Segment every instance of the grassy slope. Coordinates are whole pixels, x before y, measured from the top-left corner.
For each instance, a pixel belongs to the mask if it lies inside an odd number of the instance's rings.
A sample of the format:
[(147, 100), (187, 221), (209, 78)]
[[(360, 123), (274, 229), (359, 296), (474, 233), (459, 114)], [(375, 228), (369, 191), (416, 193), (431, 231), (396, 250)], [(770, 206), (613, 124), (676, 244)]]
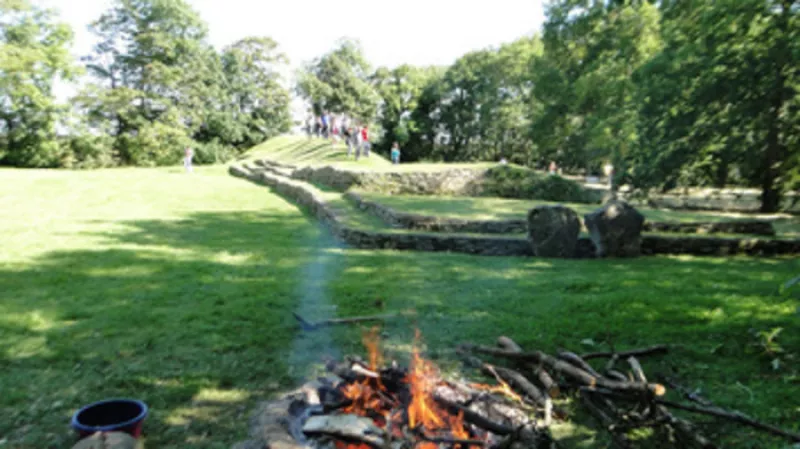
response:
[[(644, 361), (647, 372), (668, 372), (723, 406), (733, 405), (760, 418), (797, 429), (797, 368), (787, 361), (777, 372), (752, 347), (751, 329), (786, 328), (777, 341), (791, 354), (799, 351), (797, 300), (778, 297), (776, 285), (800, 271), (800, 261), (784, 259), (657, 257), (632, 260), (551, 260), (341, 249), (293, 206), (263, 188), (227, 176), (222, 168), (210, 168), (187, 177), (174, 169), (131, 169), (88, 172), (0, 171), (0, 210), (13, 212), (0, 217), (0, 373), (0, 439), (15, 448), (68, 447), (72, 438), (66, 427), (70, 414), (83, 403), (113, 395), (144, 398), (154, 409), (146, 425), (148, 448), (226, 448), (246, 435), (247, 418), (256, 400), (298, 384), (316, 367), (323, 354), (360, 352), (359, 328), (340, 328), (309, 334), (298, 334), (288, 312), (296, 310), (310, 319), (416, 308), (416, 322), (395, 321), (385, 327), (388, 350), (402, 358), (418, 324), (433, 355), (446, 366), (453, 362), (452, 346), (466, 340), (490, 344), (497, 335), (508, 334), (528, 348), (588, 350), (580, 341), (591, 338), (600, 348), (611, 342), (620, 348), (659, 343), (680, 345), (667, 359)], [(783, 447), (775, 438), (751, 439), (748, 430), (714, 425), (704, 430), (725, 447)], [(605, 447), (579, 422), (567, 447)]]
[(455, 168), (484, 168), (494, 166), (494, 163), (472, 163), (452, 164), (430, 163), (412, 163), (393, 165), (387, 160), (378, 154), (372, 153), (370, 157), (355, 161), (353, 157), (348, 158), (346, 146), (340, 142), (333, 146), (329, 140), (296, 136), (281, 136), (267, 141), (255, 147), (246, 154), (244, 158), (251, 159), (266, 158), (280, 162), (298, 165), (334, 165), (338, 167), (356, 170), (366, 169), (374, 171), (436, 171)]

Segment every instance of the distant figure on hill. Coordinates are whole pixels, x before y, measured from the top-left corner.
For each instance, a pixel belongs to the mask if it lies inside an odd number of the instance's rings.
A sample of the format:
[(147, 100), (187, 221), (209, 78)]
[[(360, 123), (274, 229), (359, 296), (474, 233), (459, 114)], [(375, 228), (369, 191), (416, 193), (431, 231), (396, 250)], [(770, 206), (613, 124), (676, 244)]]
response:
[(614, 168), (611, 162), (606, 162), (606, 163), (603, 168), (604, 173), (607, 178), (609, 189), (613, 190), (613, 182)]
[(330, 120), (330, 132), (332, 144), (333, 147), (338, 142), (339, 128), (337, 125), (337, 120), (335, 117), (331, 117)]
[(327, 112), (328, 111), (323, 111), (321, 118), (321, 122), (322, 130), (321, 128), (322, 136), (323, 137), (327, 139), (329, 136), (330, 127), (329, 129), (330, 122), (330, 118)]
[(504, 157), (502, 157), (499, 162), (500, 165), (507, 165), (508, 163), (507, 159)]
[(352, 130), (353, 136), (353, 143), (355, 150), (355, 160), (359, 160), (362, 150), (363, 139), (360, 125), (357, 124)]
[(315, 132), (315, 128), (316, 122), (313, 115), (309, 115), (306, 120), (306, 129), (308, 137), (310, 140), (312, 138)]
[(353, 131), (352, 127), (344, 127), (343, 125), (342, 134), (343, 138), (347, 147), (347, 155), (348, 159), (351, 156), (353, 148)]
[(361, 130), (362, 150), (365, 157), (369, 157), (370, 149), (371, 149), (371, 145), (369, 141), (368, 127), (365, 124)]
[(549, 166), (549, 174), (552, 175), (556, 175), (558, 172), (558, 168), (556, 163), (554, 162), (556, 161), (551, 161), (550, 165)]
[(189, 174), (193, 172), (193, 168), (192, 164), (194, 153), (193, 149), (187, 146), (185, 149), (184, 166), (186, 170)]
[(394, 142), (391, 151), (391, 160), (393, 164), (397, 165), (400, 161), (400, 157), (401, 153), (398, 142)]

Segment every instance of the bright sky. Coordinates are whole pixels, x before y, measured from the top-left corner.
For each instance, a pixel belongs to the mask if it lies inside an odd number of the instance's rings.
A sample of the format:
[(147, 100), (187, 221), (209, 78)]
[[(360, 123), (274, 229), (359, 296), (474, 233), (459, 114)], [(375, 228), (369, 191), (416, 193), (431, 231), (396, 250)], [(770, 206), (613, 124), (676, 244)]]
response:
[[(269, 36), (276, 40), (295, 68), (332, 49), (336, 41), (343, 36), (360, 40), (368, 59), (375, 66), (395, 66), (405, 63), (417, 65), (447, 65), (466, 52), (511, 41), (539, 30), (544, 19), (542, 0), (403, 0), (398, 2), (358, 0), (187, 0), (208, 24), (210, 42), (219, 49), (247, 36)], [(63, 20), (72, 26), (76, 34), (74, 52), (78, 56), (88, 54), (93, 44), (93, 35), (87, 31), (87, 25), (100, 16), (111, 4), (111, 0), (35, 0), (37, 4), (58, 9)], [(59, 96), (63, 96), (73, 89), (61, 86)]]

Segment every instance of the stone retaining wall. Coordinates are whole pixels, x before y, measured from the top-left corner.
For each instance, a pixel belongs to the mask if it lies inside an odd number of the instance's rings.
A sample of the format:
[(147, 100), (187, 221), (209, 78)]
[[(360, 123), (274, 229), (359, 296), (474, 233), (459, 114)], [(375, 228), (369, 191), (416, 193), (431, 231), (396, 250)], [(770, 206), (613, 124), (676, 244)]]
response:
[(703, 222), (691, 222), (687, 223), (671, 222), (645, 222), (643, 231), (660, 232), (668, 232), (690, 234), (712, 234), (717, 233), (742, 234), (774, 236), (775, 232), (771, 222), (762, 220), (748, 220), (746, 221), (712, 222), (705, 223)]
[[(365, 199), (355, 192), (346, 192), (345, 197), (353, 202), (363, 211), (377, 217), (389, 225), (398, 228), (436, 232), (452, 232), (490, 234), (510, 234), (527, 232), (527, 224), (525, 220), (466, 220), (406, 213), (397, 211), (387, 206)], [(645, 222), (643, 232), (670, 232), (688, 234), (710, 234), (719, 233), (760, 235), (771, 236), (775, 235), (774, 229), (769, 221), (754, 220), (742, 221), (720, 222), (711, 223), (699, 222), (680, 223), (676, 222)]]
[[(228, 169), (231, 175), (248, 179), (254, 182), (270, 186), (278, 193), (303, 206), (316, 218), (331, 230), (336, 237), (356, 248), (428, 251), (446, 251), (481, 255), (504, 256), (533, 256), (531, 246), (526, 238), (518, 237), (496, 238), (498, 237), (438, 234), (375, 232), (351, 228), (345, 225), (341, 213), (327, 204), (324, 198), (312, 187), (304, 183), (265, 171), (255, 171), (244, 167), (232, 166)], [(768, 255), (800, 253), (800, 241), (694, 237), (642, 236), (642, 254), (730, 255), (735, 254)], [(589, 238), (579, 238), (576, 257), (594, 257), (594, 246)]]
[(297, 179), (343, 191), (356, 187), (371, 191), (393, 194), (440, 195), (467, 195), (476, 194), (479, 182), (486, 174), (487, 168), (474, 169), (461, 168), (433, 171), (408, 172), (404, 171), (358, 171), (341, 169), (332, 166), (314, 167), (307, 166), (296, 170), (291, 175), (292, 179)]

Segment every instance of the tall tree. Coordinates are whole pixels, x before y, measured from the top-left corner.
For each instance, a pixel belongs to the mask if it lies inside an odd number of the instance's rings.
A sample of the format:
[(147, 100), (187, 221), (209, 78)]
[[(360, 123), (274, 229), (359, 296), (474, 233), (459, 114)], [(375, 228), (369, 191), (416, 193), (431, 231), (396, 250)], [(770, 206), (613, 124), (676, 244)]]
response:
[(115, 146), (123, 162), (137, 164), (170, 164), (180, 159), (181, 147), (191, 143), (190, 135), (201, 126), (207, 99), (215, 97), (208, 90), (216, 87), (214, 67), (216, 54), (205, 41), (206, 27), (195, 11), (184, 0), (115, 0), (113, 5), (92, 27), (99, 40), (92, 55), (86, 58), (88, 71), (100, 82), (97, 87), (88, 89), (79, 98), (79, 102), (90, 116), (111, 121), (106, 128), (116, 137)]
[(545, 105), (536, 114), (533, 131), (543, 156), (556, 159), (563, 167), (594, 169), (607, 159), (614, 159), (618, 168), (638, 143), (636, 128), (638, 118), (635, 100), (636, 89), (632, 75), (661, 48), (659, 10), (652, 3), (641, 0), (556, 0), (548, 7), (544, 36), (546, 54), (545, 61), (537, 61), (535, 74), (536, 92)]
[(738, 163), (740, 172), (748, 181), (762, 188), (761, 209), (765, 212), (777, 211), (780, 206), (782, 193), (790, 184), (797, 163), (800, 95), (800, 6), (795, 0), (721, 0), (714, 2), (663, 2), (666, 49), (642, 71), (642, 129), (643, 145), (638, 159), (642, 174), (636, 177), (643, 186), (669, 182), (684, 167), (709, 158), (717, 162), (720, 179), (725, 179), (729, 163)]
[(288, 66), (288, 60), (284, 54), (278, 51), (278, 43), (267, 37), (250, 37), (238, 41), (224, 50), (220, 59), (218, 97), (207, 99), (211, 103), (205, 109), (205, 120), (195, 136), (199, 141), (208, 142), (215, 140), (241, 148), (249, 148), (269, 138), (289, 130), (291, 122), (289, 107), (290, 97), (288, 90), (283, 86), (281, 70)]
[(309, 64), (299, 75), (297, 89), (301, 96), (308, 100), (313, 106), (317, 113), (326, 110), (336, 113), (344, 113), (365, 122), (369, 122), (375, 118), (379, 98), (369, 81), (370, 67), (359, 44), (349, 40), (342, 40), (336, 49)]
[(54, 82), (59, 78), (68, 80), (76, 75), (77, 70), (69, 53), (69, 46), (72, 41), (72, 32), (68, 25), (56, 22), (53, 12), (34, 7), (28, 0), (0, 0), (0, 163), (18, 166), (57, 166), (59, 156), (59, 146), (56, 134), (56, 126), (64, 111), (56, 102), (53, 92)]
[(426, 155), (418, 145), (406, 146), (424, 126), (412, 114), (418, 108), (421, 97), (426, 87), (437, 80), (441, 76), (442, 70), (436, 67), (418, 67), (407, 65), (403, 65), (394, 69), (380, 68), (372, 75), (371, 80), (381, 99), (379, 107), (379, 124), (382, 131), (382, 138), (376, 147), (377, 151), (389, 152), (392, 144), (395, 141), (404, 146), (403, 157), (405, 161), (416, 161)]

